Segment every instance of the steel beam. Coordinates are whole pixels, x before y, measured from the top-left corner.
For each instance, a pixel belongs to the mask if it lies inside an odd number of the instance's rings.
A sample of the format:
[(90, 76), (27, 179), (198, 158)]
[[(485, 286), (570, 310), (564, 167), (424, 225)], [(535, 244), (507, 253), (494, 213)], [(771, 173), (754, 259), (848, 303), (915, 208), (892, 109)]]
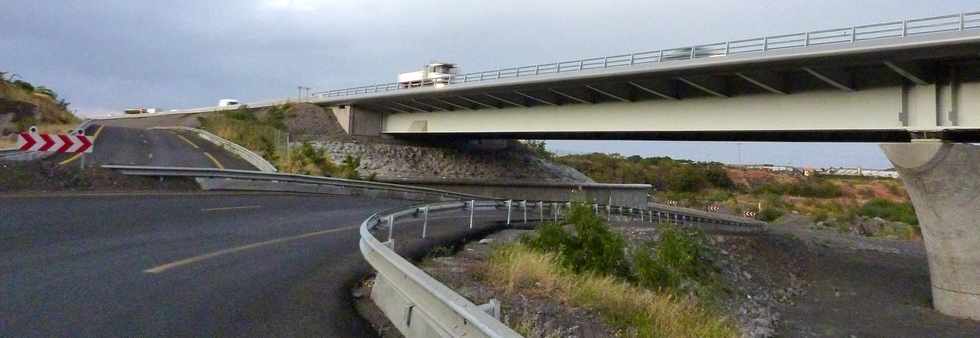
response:
[(654, 89), (653, 86), (647, 85), (643, 85), (637, 82), (633, 81), (629, 81), (628, 84), (638, 89), (661, 98), (671, 100), (675, 100), (680, 99), (675, 90), (674, 93), (670, 93), (666, 90), (658, 89)]
[(838, 89), (849, 92), (854, 92), (856, 90), (853, 79), (851, 74), (843, 71), (822, 70), (818, 71), (812, 68), (804, 67), (803, 70), (824, 82)]
[(458, 98), (471, 103), (477, 104), (477, 105), (489, 108), (495, 108), (499, 109), (503, 107), (496, 106), (473, 99), (463, 96), (458, 96)]
[(428, 107), (435, 110), (433, 111), (451, 111), (451, 109), (445, 109), (447, 108), (437, 106), (420, 101), (417, 99), (412, 99), (411, 101), (422, 106), (427, 107)]
[(890, 61), (885, 61), (884, 64), (889, 68), (906, 79), (920, 86), (929, 84), (927, 72), (921, 67), (917, 65), (909, 63), (910, 64), (900, 64)]
[(762, 89), (774, 94), (787, 95), (789, 92), (786, 88), (785, 78), (784, 80), (781, 75), (774, 72), (754, 72), (751, 74), (743, 72), (735, 74), (740, 78)]
[(608, 91), (602, 90), (591, 85), (585, 85), (585, 87), (595, 92), (610, 98), (623, 102), (631, 102), (631, 100), (612, 93)]
[(529, 107), (526, 105), (522, 104), (500, 97), (500, 96), (488, 93), (485, 93), (484, 95), (491, 98), (504, 103), (515, 106), (520, 107)]
[(421, 112), (429, 112), (425, 110), (417, 107), (412, 106), (398, 102), (392, 101), (391, 104), (397, 105), (414, 111)]
[(468, 110), (474, 110), (474, 108), (454, 103), (448, 100), (440, 98), (431, 98), (434, 100), (451, 106), (456, 108)]
[(577, 102), (581, 103), (590, 104), (594, 104), (594, 102), (584, 99), (575, 96), (555, 89), (549, 89), (551, 92), (558, 95)]
[(524, 93), (520, 91), (512, 91), (516, 94), (534, 101), (537, 102), (548, 105), (555, 106), (559, 104), (552, 102)]
[(705, 76), (700, 77), (676, 77), (675, 79), (710, 95), (724, 98), (729, 96), (722, 80), (715, 77)]

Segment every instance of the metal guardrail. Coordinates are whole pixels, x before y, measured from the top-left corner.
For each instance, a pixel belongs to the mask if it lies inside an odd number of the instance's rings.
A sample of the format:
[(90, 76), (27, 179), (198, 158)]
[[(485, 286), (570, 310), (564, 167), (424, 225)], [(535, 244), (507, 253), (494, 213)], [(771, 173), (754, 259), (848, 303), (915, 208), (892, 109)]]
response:
[[(574, 203), (550, 201), (475, 200), (424, 204), (373, 215), (364, 221), (360, 228), (360, 246), (362, 254), (377, 272), (376, 286), (396, 291), (383, 291), (386, 296), (401, 298), (376, 300), (396, 328), (407, 337), (520, 337), (517, 333), (488, 313), (486, 306), (478, 306), (436, 280), (394, 252), (395, 243), (393, 236), (398, 220), (408, 218), (416, 219), (422, 218), (421, 238), (426, 238), (428, 221), (431, 212), (469, 211), (468, 227), (472, 230), (477, 211), (492, 210), (498, 213), (506, 209), (504, 224), (533, 221), (528, 218), (529, 213), (539, 221), (565, 219), (562, 208), (571, 208)], [(750, 222), (708, 217), (670, 210), (628, 208), (601, 204), (591, 204), (594, 213), (611, 219), (615, 216), (638, 219), (642, 222), (667, 222), (677, 224), (689, 224), (693, 223), (731, 225), (749, 231), (763, 230), (763, 222)], [(382, 243), (372, 232), (380, 227), (387, 228), (387, 239)]]
[[(469, 226), (472, 230), (477, 210), (506, 211), (505, 224), (533, 221), (527, 216), (537, 210), (538, 221), (563, 219), (562, 208), (570, 208), (573, 203), (562, 201), (524, 201), (502, 200), (435, 189), (392, 184), (310, 176), (249, 171), (199, 168), (178, 168), (104, 165), (103, 168), (116, 170), (126, 175), (214, 178), (333, 185), (363, 189), (405, 191), (434, 194), (441, 199), (452, 198), (460, 201), (428, 203), (372, 215), (361, 224), (359, 245), (363, 256), (378, 273), (380, 284), (395, 291), (401, 299), (389, 300), (382, 306), (389, 318), (406, 337), (520, 337), (520, 335), (489, 314), (486, 306), (476, 305), (433, 278), (394, 251), (393, 233), (398, 219), (423, 217), (421, 237), (427, 237), (428, 216), (433, 213), (463, 210), (469, 210)], [(728, 225), (752, 231), (762, 229), (763, 223), (745, 220), (741, 221), (671, 210), (629, 208), (607, 205), (591, 204), (595, 214), (605, 214), (610, 220), (615, 216), (637, 218), (642, 222), (668, 222), (678, 224), (694, 223)], [(379, 240), (370, 232), (380, 226), (387, 226), (388, 239), (384, 242)], [(395, 311), (402, 311), (406, 316), (393, 316)]]
[(436, 189), (387, 183), (344, 179), (339, 178), (292, 174), (273, 173), (267, 172), (227, 169), (172, 167), (133, 166), (125, 165), (103, 165), (102, 168), (116, 170), (124, 175), (137, 176), (166, 177), (217, 178), (257, 181), (280, 182), (335, 186), (371, 190), (380, 190), (428, 193), (446, 198), (486, 198), (485, 196), (481, 196)]
[[(677, 48), (632, 53), (518, 67), (504, 68), (494, 70), (452, 75), (448, 80), (448, 84), (455, 84), (581, 71), (586, 70), (626, 67), (647, 64), (730, 56), (794, 48), (800, 48), (892, 38), (900, 38), (946, 32), (980, 29), (980, 11), (958, 14), (896, 21), (874, 24), (762, 37)], [(447, 79), (443, 78), (416, 85), (405, 86), (397, 82), (323, 91), (313, 93), (313, 97), (335, 97), (405, 90), (434, 84), (436, 80), (443, 84)]]

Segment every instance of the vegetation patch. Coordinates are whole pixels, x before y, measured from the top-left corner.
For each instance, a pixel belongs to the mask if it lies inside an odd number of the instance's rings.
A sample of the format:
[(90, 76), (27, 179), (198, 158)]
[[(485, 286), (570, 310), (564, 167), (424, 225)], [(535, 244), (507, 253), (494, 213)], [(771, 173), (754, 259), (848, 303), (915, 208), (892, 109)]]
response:
[(610, 325), (622, 329), (627, 336), (650, 337), (736, 337), (738, 333), (734, 325), (710, 305), (722, 289), (718, 273), (712, 265), (711, 253), (703, 233), (662, 224), (658, 226), (661, 238), (658, 244), (648, 243), (632, 249), (619, 233), (613, 231), (586, 206), (578, 205), (571, 209), (568, 219), (570, 229), (556, 223), (544, 224), (532, 234), (523, 238), (520, 243), (501, 247), (492, 255), (486, 277), (507, 292), (544, 292), (556, 295), (572, 305), (592, 309), (600, 313)]
[(907, 202), (903, 203), (898, 203), (884, 199), (876, 198), (864, 204), (857, 212), (860, 215), (868, 217), (878, 217), (883, 219), (897, 222), (901, 222), (912, 225), (918, 225), (918, 221), (916, 213), (911, 203)]

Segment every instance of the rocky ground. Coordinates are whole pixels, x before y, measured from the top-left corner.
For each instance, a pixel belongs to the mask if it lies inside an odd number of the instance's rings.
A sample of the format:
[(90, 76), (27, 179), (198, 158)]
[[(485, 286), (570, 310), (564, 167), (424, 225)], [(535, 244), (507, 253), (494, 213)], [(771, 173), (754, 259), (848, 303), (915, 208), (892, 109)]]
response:
[(43, 192), (87, 192), (96, 191), (100, 192), (171, 191), (196, 191), (200, 189), (193, 180), (184, 178), (169, 178), (162, 181), (154, 178), (126, 176), (118, 174), (110, 170), (98, 168), (88, 168), (81, 170), (76, 166), (62, 166), (51, 160), (43, 160), (23, 162), (10, 162), (0, 160), (0, 193)]
[[(717, 252), (714, 263), (725, 278), (728, 295), (722, 307), (739, 325), (746, 337), (980, 337), (980, 322), (947, 317), (931, 309), (928, 268), (921, 242), (877, 239), (822, 230), (794, 224), (772, 224), (767, 233), (752, 235), (710, 234), (710, 242)], [(420, 264), (425, 271), (476, 303), (483, 303), (494, 297), (502, 302), (504, 316), (512, 326), (529, 320), (542, 328), (540, 336), (584, 337), (616, 335), (596, 315), (580, 309), (568, 308), (551, 299), (529, 295), (506, 296), (481, 282), (480, 267), (494, 245), (518, 238), (519, 230), (508, 230), (491, 235), (485, 241), (469, 243), (454, 255), (431, 257)], [(616, 222), (614, 226), (632, 241), (657, 240), (656, 230), (646, 223)], [(449, 250), (440, 249), (443, 255)]]
[(350, 136), (343, 130), (333, 114), (319, 106), (308, 104), (294, 104), (288, 115), (286, 125), (291, 137), (291, 145), (296, 146), (306, 141), (325, 151), (335, 163), (340, 163), (348, 155), (361, 157), (359, 172), (365, 177), (373, 175), (380, 179), (467, 179), (478, 178), (497, 181), (507, 181), (524, 180), (536, 182), (594, 182), (589, 177), (570, 167), (550, 162), (535, 155), (515, 141), (502, 141), (510, 146), (494, 149), (481, 149), (464, 143), (446, 144), (432, 144), (381, 136)]

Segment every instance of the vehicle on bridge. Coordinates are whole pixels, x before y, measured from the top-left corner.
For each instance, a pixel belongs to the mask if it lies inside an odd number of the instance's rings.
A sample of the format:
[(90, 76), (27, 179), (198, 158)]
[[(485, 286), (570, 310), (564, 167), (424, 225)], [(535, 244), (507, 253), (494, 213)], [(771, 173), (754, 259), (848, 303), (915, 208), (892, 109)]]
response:
[(423, 70), (413, 72), (398, 74), (398, 83), (400, 88), (408, 88), (432, 86), (439, 88), (448, 85), (452, 76), (458, 73), (459, 68), (457, 64), (443, 63), (430, 63), (423, 68)]
[(139, 108), (132, 108), (124, 110), (125, 115), (126, 114), (149, 114), (156, 113), (160, 110), (156, 108), (145, 108), (141, 107)]
[(240, 104), (239, 100), (235, 99), (222, 99), (218, 101), (218, 106), (221, 107), (236, 106), (240, 105)]

